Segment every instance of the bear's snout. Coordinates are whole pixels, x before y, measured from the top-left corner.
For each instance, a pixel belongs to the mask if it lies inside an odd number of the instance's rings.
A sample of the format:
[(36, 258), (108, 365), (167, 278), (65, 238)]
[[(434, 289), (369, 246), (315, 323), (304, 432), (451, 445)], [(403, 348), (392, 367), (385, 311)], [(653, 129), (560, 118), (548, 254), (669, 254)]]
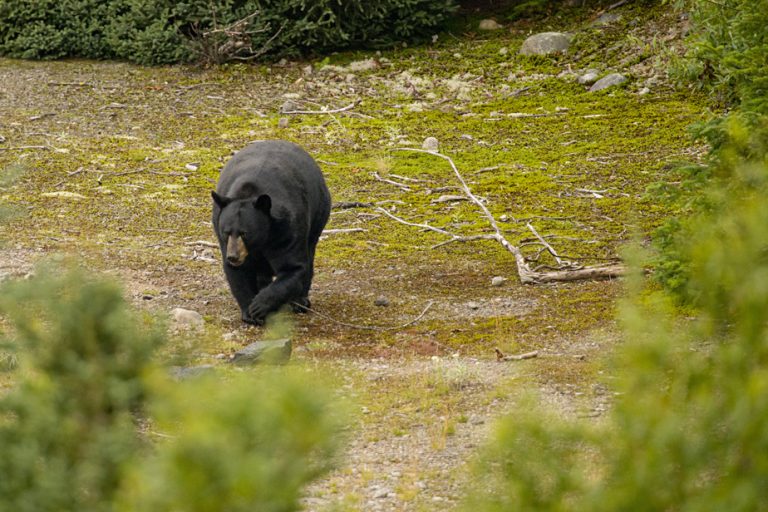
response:
[(228, 239), (226, 256), (226, 260), (229, 265), (237, 267), (243, 264), (248, 254), (248, 252), (242, 237), (237, 237), (230, 235)]

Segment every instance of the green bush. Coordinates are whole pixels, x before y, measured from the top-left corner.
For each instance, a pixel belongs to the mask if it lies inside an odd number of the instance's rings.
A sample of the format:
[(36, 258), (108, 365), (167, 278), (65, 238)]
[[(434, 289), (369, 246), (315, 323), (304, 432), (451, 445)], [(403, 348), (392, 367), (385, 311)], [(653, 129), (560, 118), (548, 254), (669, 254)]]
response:
[[(606, 511), (755, 511), (768, 510), (768, 325), (765, 315), (768, 304), (768, 161), (732, 159), (727, 173), (752, 186), (735, 196), (725, 186), (709, 190), (719, 208), (692, 221), (688, 243), (683, 248), (690, 269), (685, 292), (696, 297), (700, 310), (696, 320), (677, 318), (671, 297), (664, 291), (639, 294), (640, 275), (635, 278), (635, 300), (623, 309), (627, 340), (617, 360), (617, 372), (621, 377), (616, 405), (605, 425), (559, 424), (540, 415), (507, 418), (502, 423), (494, 443), (487, 450), (477, 479), (483, 486), (475, 490), (467, 510)], [(724, 153), (740, 154), (739, 148), (723, 147)]]
[(142, 375), (159, 340), (158, 333), (140, 331), (124, 306), (120, 290), (110, 283), (89, 279), (80, 271), (60, 275), (47, 271), (32, 279), (5, 284), (0, 294), (0, 312), (13, 326), (13, 337), (6, 337), (5, 345), (13, 347), (19, 364), (16, 388), (0, 398), (0, 500), (4, 509), (25, 512), (55, 510), (108, 510), (123, 476), (124, 466), (132, 460), (139, 445), (134, 417), (147, 398), (148, 389)]
[(768, 0), (691, 0), (679, 3), (690, 8), (692, 27), (686, 56), (675, 64), (672, 75), (683, 84), (706, 91), (717, 103), (716, 107), (731, 110), (727, 115), (713, 115), (710, 120), (692, 127), (694, 137), (709, 144), (711, 150), (706, 163), (681, 169), (682, 179), (680, 187), (660, 186), (650, 192), (659, 200), (673, 201), (679, 214), (660, 228), (654, 237), (658, 253), (654, 264), (657, 278), (666, 288), (676, 291), (680, 299), (695, 303), (695, 297), (684, 293), (690, 273), (690, 263), (680, 249), (691, 236), (692, 225), (697, 217), (709, 215), (722, 209), (718, 195), (708, 194), (707, 189), (722, 190), (738, 195), (753, 186), (735, 171), (734, 160), (764, 160), (768, 141), (768, 30)]
[(12, 57), (39, 59), (68, 57), (117, 58), (144, 64), (165, 64), (200, 59), (215, 62), (230, 60), (251, 60), (262, 57), (295, 56), (346, 48), (385, 47), (408, 41), (420, 41), (429, 38), (456, 9), (456, 0), (383, 0), (375, 3), (362, 0), (222, 0), (190, 0), (183, 2), (164, 0), (66, 0), (59, 2), (48, 0), (0, 0), (0, 53)]
[(161, 332), (146, 327), (127, 309), (118, 286), (88, 276), (83, 271), (54, 269), (27, 280), (5, 283), (0, 290), (0, 312), (5, 330), (0, 349), (12, 351), (18, 363), (11, 369), (14, 386), (0, 398), (0, 509), (22, 512), (61, 511), (238, 511), (242, 510), (297, 511), (303, 486), (329, 469), (338, 443), (339, 417), (329, 411), (327, 395), (315, 384), (290, 376), (285, 368), (235, 376), (222, 375), (177, 384), (152, 365), (154, 349), (164, 340)]

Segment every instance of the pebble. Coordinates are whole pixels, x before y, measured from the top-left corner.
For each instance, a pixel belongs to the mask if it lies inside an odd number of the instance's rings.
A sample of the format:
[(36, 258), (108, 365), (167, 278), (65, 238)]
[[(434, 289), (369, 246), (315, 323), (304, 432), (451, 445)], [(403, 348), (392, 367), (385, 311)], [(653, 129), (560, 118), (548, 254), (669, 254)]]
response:
[(499, 287), (502, 286), (507, 279), (501, 276), (494, 276), (491, 281), (491, 285), (495, 287)]
[(582, 75), (577, 78), (577, 83), (584, 85), (592, 85), (598, 80), (599, 76), (597, 70), (589, 69)]
[(423, 142), (422, 149), (429, 151), (438, 151), (439, 145), (438, 139), (434, 137), (427, 137)]
[(504, 27), (492, 19), (484, 19), (480, 21), (478, 26), (479, 30), (490, 31), (498, 30)]
[(594, 92), (606, 89), (620, 84), (626, 81), (627, 79), (625, 76), (619, 73), (612, 73), (602, 78), (596, 82), (592, 86), (589, 90), (589, 92)]
[(374, 306), (384, 307), (389, 306), (390, 302), (386, 297), (382, 296), (379, 297), (377, 297), (374, 301)]
[(203, 317), (195, 311), (182, 308), (176, 308), (171, 311), (174, 327), (181, 329), (197, 329), (202, 327), (204, 323)]
[(480, 303), (474, 301), (470, 301), (472, 302), (467, 303), (467, 307), (472, 310), (477, 310), (481, 307)]
[(285, 117), (281, 117), (278, 122), (278, 128), (284, 129), (288, 127), (290, 123), (289, 119)]

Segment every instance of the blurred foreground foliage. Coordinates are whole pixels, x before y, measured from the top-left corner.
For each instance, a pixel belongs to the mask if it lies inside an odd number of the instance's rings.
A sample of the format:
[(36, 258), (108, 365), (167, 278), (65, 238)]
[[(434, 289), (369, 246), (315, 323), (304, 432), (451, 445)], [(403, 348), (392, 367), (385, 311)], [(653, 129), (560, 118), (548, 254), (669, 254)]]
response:
[(744, 159), (742, 148), (723, 147), (719, 161), (722, 170), (739, 181), (738, 195), (723, 180), (707, 191), (715, 206), (691, 221), (687, 244), (679, 246), (690, 268), (684, 291), (698, 303), (696, 318), (680, 318), (676, 297), (671, 292), (642, 290), (642, 276), (635, 276), (630, 300), (623, 307), (626, 341), (616, 357), (616, 373), (620, 376), (615, 407), (604, 423), (569, 423), (534, 412), (519, 414), (502, 421), (494, 440), (484, 453), (467, 510), (606, 511), (768, 511), (768, 256), (768, 166), (764, 159)]
[(331, 468), (338, 437), (339, 414), (330, 410), (327, 394), (315, 383), (310, 384), (283, 368), (174, 382), (152, 363), (155, 350), (164, 340), (163, 331), (149, 326), (126, 306), (119, 286), (76, 269), (57, 267), (39, 270), (34, 278), (3, 283), (0, 293), (0, 309), (4, 328), (1, 351), (13, 353), (13, 386), (0, 397), (0, 508), (19, 512), (129, 510), (156, 511), (232, 511), (245, 510), (296, 511), (303, 486)]
[(696, 296), (690, 294), (691, 261), (684, 248), (701, 222), (718, 216), (730, 204), (723, 201), (725, 195), (737, 196), (748, 195), (761, 186), (760, 180), (754, 181), (755, 173), (747, 170), (752, 164), (761, 165), (768, 163), (768, 29), (768, 0), (678, 0), (679, 6), (689, 12), (692, 26), (687, 42), (688, 52), (673, 64), (671, 76), (687, 87), (706, 91), (713, 100), (714, 111), (708, 121), (692, 126), (693, 137), (709, 145), (709, 153), (703, 163), (688, 165), (680, 169), (681, 176), (677, 183), (657, 185), (651, 192), (657, 200), (668, 201), (676, 206), (679, 214), (665, 223), (655, 234), (655, 245), (658, 251), (653, 265), (656, 279), (682, 301), (696, 306)]

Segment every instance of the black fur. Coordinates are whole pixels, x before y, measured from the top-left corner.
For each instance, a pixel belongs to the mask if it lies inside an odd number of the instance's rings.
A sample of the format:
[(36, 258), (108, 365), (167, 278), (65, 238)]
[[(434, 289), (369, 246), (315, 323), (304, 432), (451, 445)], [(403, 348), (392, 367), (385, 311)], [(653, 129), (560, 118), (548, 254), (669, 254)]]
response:
[[(310, 307), (308, 296), (313, 276), (313, 264), (317, 242), (330, 215), (331, 199), (320, 168), (308, 153), (297, 145), (286, 141), (275, 140), (254, 142), (234, 155), (222, 170), (216, 189), (212, 194), (214, 200), (212, 222), (222, 250), (224, 271), (232, 293), (241, 308), (243, 322), (262, 324), (267, 315), (284, 305), (293, 302)], [(242, 237), (248, 254), (241, 266), (235, 266), (226, 259), (229, 236)]]

